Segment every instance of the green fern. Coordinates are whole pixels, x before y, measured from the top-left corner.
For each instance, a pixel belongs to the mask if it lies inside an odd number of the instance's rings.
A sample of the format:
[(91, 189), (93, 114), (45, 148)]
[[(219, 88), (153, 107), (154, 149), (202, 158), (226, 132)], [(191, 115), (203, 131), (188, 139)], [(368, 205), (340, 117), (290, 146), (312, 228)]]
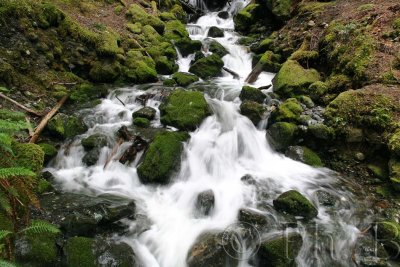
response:
[(31, 225), (20, 232), (23, 232), (29, 234), (38, 234), (49, 233), (56, 234), (60, 232), (60, 230), (56, 227), (48, 222), (36, 220), (37, 221), (32, 221)]
[(8, 237), (13, 234), (14, 234), (13, 232), (5, 230), (0, 230), (0, 241)]
[(0, 168), (0, 179), (7, 179), (12, 177), (23, 176), (33, 177), (37, 175), (36, 174), (30, 170), (26, 168), (22, 167), (12, 167), (8, 168)]
[(5, 211), (7, 215), (12, 213), (12, 207), (8, 198), (1, 190), (0, 192), (0, 209)]
[(13, 154), (12, 147), (11, 149), (12, 139), (8, 134), (0, 133), (0, 150), (2, 150), (9, 153)]
[(24, 121), (12, 121), (0, 119), (0, 133), (7, 133), (11, 134), (27, 128), (27, 123)]
[(0, 267), (16, 267), (18, 266), (10, 262), (2, 260), (0, 260)]
[(25, 119), (25, 114), (21, 112), (8, 110), (6, 109), (0, 109), (0, 119), (4, 120), (19, 121), (24, 121)]

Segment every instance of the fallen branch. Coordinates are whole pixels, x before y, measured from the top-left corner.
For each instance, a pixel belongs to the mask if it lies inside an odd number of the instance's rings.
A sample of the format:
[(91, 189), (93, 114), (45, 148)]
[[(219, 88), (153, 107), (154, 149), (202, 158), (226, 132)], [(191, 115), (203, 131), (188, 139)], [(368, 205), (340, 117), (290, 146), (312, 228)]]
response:
[(223, 71), (224, 70), (233, 76), (234, 79), (240, 79), (239, 73), (238, 75), (236, 72), (235, 72), (229, 69), (230, 68), (223, 67)]
[(256, 65), (248, 76), (245, 81), (246, 82), (251, 84), (255, 82), (262, 71), (262, 65), (259, 63), (256, 64)]
[(115, 94), (116, 99), (124, 106), (125, 106), (125, 103), (116, 95)]
[(103, 168), (103, 170), (105, 170), (109, 163), (112, 159), (118, 150), (118, 149), (124, 141), (123, 137), (122, 139), (121, 137), (113, 148), (110, 154), (107, 159)]
[(122, 143), (126, 142), (124, 141), (129, 141), (133, 139), (134, 138), (129, 131), (126, 126), (122, 126), (118, 131), (117, 134), (119, 138), (116, 144), (113, 148), (107, 159), (103, 168), (104, 171), (108, 165), (111, 161), (112, 159), (115, 155)]
[(52, 110), (51, 110), (47, 113), (39, 124), (32, 136), (29, 142), (30, 143), (36, 143), (41, 133), (46, 126), (48, 122), (57, 112), (60, 108), (66, 101), (68, 99), (69, 95), (64, 95), (61, 100), (54, 106)]
[(18, 107), (29, 113), (33, 114), (39, 117), (43, 116), (44, 115), (33, 110), (28, 108), (14, 100), (1, 93), (0, 92), (0, 97), (12, 103)]

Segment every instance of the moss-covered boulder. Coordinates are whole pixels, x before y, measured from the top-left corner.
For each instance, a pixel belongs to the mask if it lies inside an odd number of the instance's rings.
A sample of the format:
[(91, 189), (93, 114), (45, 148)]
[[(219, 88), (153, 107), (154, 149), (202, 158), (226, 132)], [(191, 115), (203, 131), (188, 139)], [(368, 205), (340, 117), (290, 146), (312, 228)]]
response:
[(235, 30), (239, 31), (240, 32), (248, 32), (253, 24), (255, 24), (259, 18), (260, 12), (260, 5), (258, 4), (250, 4), (240, 11), (234, 16), (234, 20)]
[(219, 28), (215, 26), (211, 26), (209, 30), (207, 36), (210, 37), (216, 38), (220, 37), (224, 37), (224, 31)]
[(87, 127), (83, 122), (82, 120), (75, 116), (69, 116), (63, 113), (59, 113), (53, 117), (49, 122), (47, 126), (47, 130), (48, 130), (50, 134), (62, 139), (71, 138), (75, 136), (83, 133), (87, 131)]
[(86, 151), (90, 150), (94, 148), (100, 148), (106, 146), (107, 146), (108, 141), (107, 136), (104, 135), (99, 133), (95, 133), (97, 134), (94, 134), (82, 139), (81, 141), (81, 145), (83, 146)]
[(150, 120), (146, 119), (147, 118), (138, 117), (133, 119), (133, 125), (138, 126), (136, 127), (147, 128), (149, 127), (151, 123)]
[(170, 60), (167, 56), (160, 56), (155, 59), (156, 69), (158, 74), (166, 75), (171, 74), (178, 70), (178, 65), (176, 64), (174, 59)]
[(180, 40), (175, 43), (176, 46), (179, 50), (183, 57), (189, 56), (188, 55), (197, 52), (195, 51), (200, 51), (202, 47), (202, 45), (201, 41), (196, 40), (192, 40), (189, 38), (185, 38)]
[(210, 115), (211, 113), (207, 103), (204, 97), (203, 93), (195, 91), (186, 91), (179, 89), (170, 94), (160, 106), (159, 108), (161, 113), (161, 122), (165, 125), (170, 125), (177, 128), (181, 130), (192, 130), (196, 129), (206, 117)]
[(176, 72), (172, 77), (172, 79), (174, 79), (178, 85), (185, 87), (195, 82), (199, 81), (199, 78), (195, 75), (189, 73), (181, 72)]
[(312, 69), (306, 69), (301, 66), (297, 61), (289, 60), (284, 63), (279, 71), (273, 80), (273, 85), (274, 91), (281, 96), (290, 97), (298, 95), (307, 94), (307, 90), (310, 85), (315, 82), (319, 81), (321, 78), (319, 74), (316, 70)]
[(278, 18), (281, 20), (287, 20), (291, 17), (291, 13), (294, 8), (294, 4), (296, 2), (292, 0), (266, 0), (267, 6), (270, 11)]
[(183, 142), (188, 139), (188, 134), (179, 132), (164, 132), (157, 134), (144, 155), (144, 159), (137, 169), (138, 175), (140, 179), (143, 183), (149, 183), (166, 184), (168, 183), (173, 172), (179, 170), (181, 159), (181, 155), (183, 148)]
[(298, 135), (299, 130), (297, 125), (292, 123), (284, 122), (277, 122), (272, 125), (267, 131), (267, 138), (269, 142), (276, 150), (281, 151), (294, 144)]
[(299, 161), (304, 163), (315, 167), (319, 167), (323, 165), (320, 158), (315, 152), (308, 148), (303, 146), (290, 146), (286, 151), (285, 155), (290, 158), (294, 160)]
[(137, 83), (144, 83), (157, 81), (157, 77), (156, 64), (152, 58), (143, 55), (140, 51), (134, 50), (130, 50), (127, 54), (126, 62), (125, 63), (123, 69), (124, 74), (126, 79), (129, 81)]
[(171, 20), (173, 21), (168, 21), (166, 24), (164, 36), (166, 39), (171, 40), (178, 41), (182, 39), (186, 39), (189, 38), (189, 35), (184, 24), (181, 22), (177, 20)]
[(38, 145), (31, 143), (14, 143), (12, 147), (12, 149), (15, 155), (15, 161), (16, 165), (20, 167), (24, 167), (36, 173), (38, 173), (42, 170), (44, 161), (44, 153), (41, 147)]
[(296, 266), (295, 260), (302, 246), (303, 242), (301, 235), (297, 233), (290, 233), (287, 235), (283, 235), (274, 237), (271, 239), (262, 242), (260, 247), (257, 253), (257, 257), (259, 265), (260, 266), (287, 267), (288, 266)]
[(300, 104), (297, 99), (293, 98), (289, 98), (275, 109), (271, 114), (271, 120), (281, 122), (279, 121), (292, 122), (300, 122), (300, 115), (302, 114), (303, 110), (302, 106)]
[(142, 24), (143, 25), (149, 25), (153, 27), (159, 34), (163, 34), (164, 33), (165, 25), (159, 18), (146, 12), (142, 7), (137, 4), (131, 4), (126, 14), (126, 16), (134, 23), (138, 22)]
[(282, 65), (278, 62), (282, 59), (281, 58), (278, 54), (276, 54), (271, 51), (266, 51), (261, 57), (258, 63), (262, 70), (269, 72), (277, 72), (280, 70), (281, 66)]
[(32, 233), (28, 234), (25, 234), (16, 240), (16, 262), (22, 264), (29, 264), (24, 266), (34, 266), (32, 267), (46, 266), (50, 267), (59, 265), (61, 263), (59, 262), (58, 247), (56, 241), (58, 234), (49, 233), (45, 233), (37, 234)]
[(49, 143), (39, 143), (38, 145), (40, 146), (44, 153), (44, 161), (45, 163), (49, 162), (52, 158), (56, 156), (58, 152), (57, 148), (53, 145)]
[(259, 103), (263, 103), (266, 97), (267, 96), (258, 89), (250, 86), (243, 86), (241, 91), (239, 97), (242, 101), (251, 101)]
[(133, 111), (132, 117), (135, 118), (145, 118), (149, 120), (153, 120), (154, 119), (156, 114), (156, 110), (154, 108), (150, 107), (144, 107), (140, 109), (134, 112)]
[(374, 227), (375, 232), (376, 236), (384, 245), (389, 251), (393, 253), (391, 256), (397, 255), (398, 245), (400, 241), (400, 226), (397, 222), (388, 220), (386, 221), (381, 221), (376, 223), (376, 227)]
[(216, 54), (220, 57), (222, 58), (224, 56), (228, 54), (228, 53), (227, 49), (218, 42), (216, 40), (212, 40), (209, 44), (209, 51)]
[(252, 121), (254, 125), (258, 125), (259, 122), (263, 119), (266, 109), (263, 105), (253, 101), (249, 101), (245, 100), (240, 106), (240, 110), (241, 114), (247, 117)]
[(224, 62), (221, 59), (217, 54), (214, 54), (209, 56), (202, 58), (198, 60), (190, 67), (189, 72), (193, 73), (203, 79), (205, 79), (218, 76), (221, 72), (222, 67), (224, 66)]
[(189, 250), (187, 257), (187, 263), (188, 267), (200, 267), (207, 266), (211, 267), (228, 266), (237, 266), (238, 262), (238, 252), (234, 250), (234, 249), (229, 242), (230, 234), (229, 232), (205, 232), (200, 235), (192, 246)]
[(92, 81), (97, 82), (113, 83), (119, 76), (121, 72), (121, 65), (116, 61), (108, 62), (102, 62), (98, 61), (98, 62), (93, 63), (92, 67), (90, 71), (89, 75)]
[(277, 211), (281, 212), (295, 216), (300, 216), (309, 219), (316, 217), (318, 215), (318, 211), (315, 207), (309, 200), (296, 190), (291, 190), (281, 194), (277, 199), (273, 200), (274, 207)]
[(309, 125), (308, 130), (308, 131), (311, 135), (312, 136), (318, 139), (326, 141), (330, 141), (334, 140), (335, 136), (335, 132), (333, 128), (321, 123), (316, 123), (318, 124), (313, 124)]

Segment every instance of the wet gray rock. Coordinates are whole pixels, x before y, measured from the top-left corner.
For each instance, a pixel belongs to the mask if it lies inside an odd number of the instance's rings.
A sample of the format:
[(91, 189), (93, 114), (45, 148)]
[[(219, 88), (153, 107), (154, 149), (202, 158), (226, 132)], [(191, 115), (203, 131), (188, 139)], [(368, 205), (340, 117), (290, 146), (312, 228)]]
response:
[(320, 205), (327, 206), (333, 206), (336, 204), (337, 198), (331, 194), (326, 191), (322, 190), (318, 190), (316, 193), (317, 198)]
[(225, 11), (222, 11), (218, 13), (218, 17), (224, 19), (228, 19), (229, 17), (229, 12)]
[(209, 10), (213, 11), (222, 9), (226, 4), (229, 1), (227, 0), (205, 0), (204, 2)]
[(106, 146), (107, 146), (107, 136), (103, 135), (104, 134), (96, 133), (98, 134), (94, 134), (81, 140), (81, 144), (84, 148), (87, 152), (88, 151), (94, 148), (100, 148)]
[(387, 261), (389, 257), (388, 253), (386, 252), (384, 248), (381, 244), (377, 242), (372, 235), (363, 235), (358, 239), (355, 250), (354, 256), (355, 260), (359, 266), (378, 267), (383, 267), (390, 266)]
[(208, 33), (208, 37), (218, 38), (219, 37), (224, 37), (224, 31), (219, 28), (215, 26), (211, 26)]
[(84, 157), (82, 158), (82, 162), (88, 166), (92, 166), (96, 164), (99, 158), (101, 151), (101, 149), (97, 147), (95, 147), (86, 153)]
[(238, 220), (243, 223), (248, 224), (256, 228), (257, 229), (265, 228), (268, 224), (268, 218), (264, 215), (260, 213), (250, 209), (240, 209), (239, 212), (238, 216)]
[(187, 263), (188, 267), (205, 267), (203, 266), (211, 267), (238, 266), (238, 255), (230, 245), (229, 247), (229, 240), (225, 239), (230, 235), (226, 232), (207, 232), (200, 235), (190, 249), (187, 256)]
[(202, 215), (209, 215), (213, 208), (215, 203), (215, 198), (214, 193), (211, 189), (202, 192), (198, 194), (196, 204), (196, 210)]
[(242, 178), (241, 176), (241, 181), (247, 184), (253, 185), (257, 183), (255, 179), (249, 174), (244, 175)]
[(145, 118), (149, 120), (153, 120), (156, 114), (156, 110), (154, 108), (150, 107), (144, 107), (134, 112), (132, 115), (133, 118)]

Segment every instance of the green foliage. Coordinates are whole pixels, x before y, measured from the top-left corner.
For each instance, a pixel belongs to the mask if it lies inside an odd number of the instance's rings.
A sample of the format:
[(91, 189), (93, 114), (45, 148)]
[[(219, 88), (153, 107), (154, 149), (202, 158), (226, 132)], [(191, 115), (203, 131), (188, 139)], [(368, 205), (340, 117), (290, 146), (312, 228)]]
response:
[(78, 237), (73, 237), (68, 240), (65, 248), (67, 257), (67, 262), (68, 266), (92, 267), (96, 267), (96, 258), (93, 251), (93, 246), (94, 242), (92, 238)]
[(13, 263), (2, 260), (0, 260), (0, 267), (17, 267), (17, 265), (13, 264)]
[(19, 176), (28, 176), (35, 177), (36, 175), (35, 173), (28, 169), (24, 167), (11, 167), (9, 168), (0, 168), (0, 179), (7, 179)]
[(139, 117), (138, 118), (134, 118), (133, 120), (133, 124), (136, 126), (146, 128), (150, 126), (150, 121), (148, 119)]
[(51, 224), (45, 221), (42, 221), (36, 220), (31, 222), (31, 225), (25, 228), (21, 231), (22, 233), (31, 234), (42, 234), (47, 233), (56, 234), (60, 232), (60, 231), (58, 228)]

